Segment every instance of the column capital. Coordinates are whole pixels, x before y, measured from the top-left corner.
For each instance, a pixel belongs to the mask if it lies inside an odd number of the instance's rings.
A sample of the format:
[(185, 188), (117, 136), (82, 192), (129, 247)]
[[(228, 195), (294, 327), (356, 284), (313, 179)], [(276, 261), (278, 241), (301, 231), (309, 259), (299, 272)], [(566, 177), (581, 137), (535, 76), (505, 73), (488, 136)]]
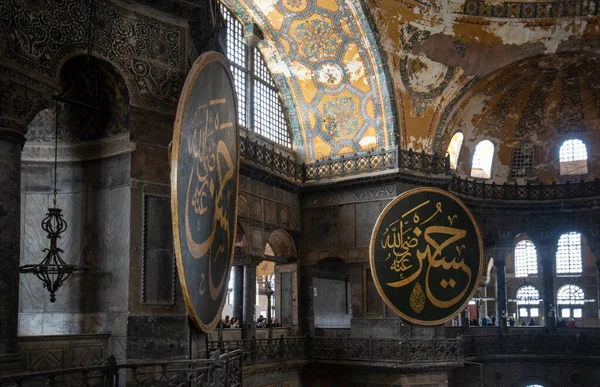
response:
[(257, 267), (264, 259), (264, 257), (255, 256), (250, 254), (244, 253), (240, 254), (238, 254), (234, 255), (233, 265), (236, 266), (252, 266)]
[(20, 146), (22, 150), (26, 141), (26, 138), (23, 132), (16, 130), (8, 128), (0, 127), (0, 141), (9, 141), (18, 143)]
[(505, 264), (506, 258), (514, 249), (510, 247), (492, 247), (485, 249), (485, 254), (490, 256), (493, 258), (493, 262), (495, 267), (504, 266)]
[(244, 37), (246, 44), (250, 49), (254, 49), (260, 41), (264, 39), (264, 36), (258, 25), (252, 23), (244, 25)]
[[(27, 125), (30, 123), (40, 110), (47, 108), (51, 104), (52, 94), (55, 90), (55, 88), (47, 84), (31, 78), (7, 67), (0, 65), (0, 89), (7, 91), (0, 94), (0, 128), (7, 128), (15, 132), (19, 132), (24, 135), (27, 130)], [(11, 138), (16, 139), (13, 135)]]

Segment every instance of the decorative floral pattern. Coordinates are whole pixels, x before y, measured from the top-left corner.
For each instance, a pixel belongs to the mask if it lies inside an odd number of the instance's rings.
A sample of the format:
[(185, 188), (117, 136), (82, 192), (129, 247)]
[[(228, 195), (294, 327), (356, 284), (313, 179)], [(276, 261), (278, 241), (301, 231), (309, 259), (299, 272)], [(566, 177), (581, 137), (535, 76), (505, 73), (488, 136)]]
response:
[(316, 19), (312, 19), (306, 21), (298, 26), (295, 31), (300, 47), (301, 52), (305, 55), (307, 59), (313, 62), (326, 58), (332, 58), (337, 51), (342, 43), (342, 39), (334, 30), (329, 20)]
[(331, 137), (334, 138), (341, 136), (349, 136), (357, 133), (359, 120), (358, 113), (358, 109), (354, 99), (347, 97), (337, 98), (324, 104), (323, 109), (324, 116), (323, 123), (324, 132)]

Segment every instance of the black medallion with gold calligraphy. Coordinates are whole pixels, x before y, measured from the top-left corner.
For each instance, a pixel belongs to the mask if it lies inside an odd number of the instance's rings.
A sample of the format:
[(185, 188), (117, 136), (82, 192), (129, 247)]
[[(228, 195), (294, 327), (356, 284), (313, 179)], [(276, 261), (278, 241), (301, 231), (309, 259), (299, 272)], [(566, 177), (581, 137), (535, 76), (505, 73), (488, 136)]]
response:
[(239, 166), (239, 149), (235, 91), (232, 77), (226, 59), (218, 53), (211, 52), (201, 55), (191, 68), (181, 94), (175, 122), (171, 158), (171, 193), (174, 239), (178, 271), (186, 306), (191, 317), (202, 330), (206, 332), (213, 330), (219, 320), (228, 290), (228, 280), (233, 257), (236, 227)]
[(395, 198), (380, 214), (373, 231), (370, 246), (370, 263), (373, 277), (379, 293), (386, 304), (402, 318), (415, 324), (428, 325), (442, 324), (452, 318), (465, 308), (475, 292), (480, 279), (483, 265), (483, 245), (478, 227), (470, 212), (462, 202), (452, 194), (437, 188), (418, 188), (406, 192)]

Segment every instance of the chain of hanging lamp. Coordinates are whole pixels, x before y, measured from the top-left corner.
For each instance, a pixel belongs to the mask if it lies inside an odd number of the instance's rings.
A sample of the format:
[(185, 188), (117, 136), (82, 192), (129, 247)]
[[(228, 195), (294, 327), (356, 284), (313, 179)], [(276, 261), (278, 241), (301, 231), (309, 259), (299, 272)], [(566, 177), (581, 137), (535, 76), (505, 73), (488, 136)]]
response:
[(60, 255), (65, 252), (58, 245), (58, 241), (63, 233), (67, 230), (67, 223), (63, 217), (62, 210), (57, 207), (57, 165), (58, 143), (58, 126), (59, 106), (58, 101), (55, 101), (55, 140), (54, 175), (53, 207), (49, 208), (47, 213), (41, 224), (43, 230), (48, 234), (47, 237), (50, 241), (50, 247), (43, 250), (46, 255), (42, 261), (38, 264), (22, 266), (20, 269), (21, 273), (31, 273), (35, 275), (43, 282), (43, 286), (50, 292), (50, 302), (56, 302), (56, 292), (73, 273), (81, 269), (79, 266), (67, 264)]

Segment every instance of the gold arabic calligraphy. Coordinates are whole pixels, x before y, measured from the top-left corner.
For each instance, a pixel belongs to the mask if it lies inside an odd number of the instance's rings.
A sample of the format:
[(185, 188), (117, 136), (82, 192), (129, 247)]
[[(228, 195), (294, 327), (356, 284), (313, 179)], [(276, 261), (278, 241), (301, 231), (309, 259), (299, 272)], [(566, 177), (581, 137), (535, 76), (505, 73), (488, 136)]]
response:
[[(206, 281), (208, 276), (208, 286), (211, 299), (216, 300), (221, 292), (226, 274), (225, 269), (217, 282), (213, 280), (213, 265), (225, 251), (225, 247), (221, 243), (215, 248), (213, 244), (217, 232), (223, 232), (227, 235), (225, 241), (230, 239), (231, 232), (229, 222), (231, 215), (225, 205), (233, 193), (226, 189), (227, 185), (234, 177), (234, 163), (226, 144), (218, 132), (233, 128), (233, 123), (229, 121), (221, 122), (220, 105), (226, 106), (226, 98), (212, 100), (207, 104), (199, 106), (194, 113), (194, 117), (191, 123), (195, 125), (193, 135), (188, 139), (187, 150), (188, 155), (195, 159), (195, 164), (190, 174), (187, 189), (185, 219), (185, 230), (187, 245), (193, 258), (198, 259), (205, 257), (208, 261), (208, 273), (202, 273), (199, 291), (200, 295), (204, 295), (206, 288)], [(199, 220), (203, 217), (212, 216), (212, 222), (210, 230), (203, 230), (202, 227), (206, 227), (206, 223), (201, 224)], [(191, 226), (189, 211), (193, 209), (197, 223)], [(197, 242), (193, 237), (199, 235), (203, 240)]]
[[(471, 269), (461, 256), (465, 249), (465, 245), (456, 246), (455, 250), (446, 248), (466, 237), (468, 231), (452, 226), (458, 216), (454, 214), (446, 218), (449, 225), (439, 225), (444, 221), (442, 203), (438, 202), (431, 206), (431, 201), (427, 200), (419, 204), (405, 213), (398, 219), (388, 224), (380, 238), (381, 246), (387, 254), (385, 261), (390, 264), (390, 270), (399, 274), (400, 280), (388, 282), (388, 286), (398, 288), (406, 286), (416, 281), (411, 294), (410, 305), (414, 312), (419, 313), (423, 310), (425, 303), (422, 286), (418, 281), (425, 267), (425, 291), (426, 299), (438, 308), (448, 308), (453, 306), (463, 298), (468, 289), (472, 275)], [(464, 289), (451, 299), (445, 300), (438, 298), (432, 288), (432, 278), (431, 271), (441, 267), (449, 277), (442, 279), (442, 287), (446, 288), (449, 284), (451, 288), (464, 285)], [(456, 282), (450, 269), (460, 271), (467, 275), (468, 280)]]

